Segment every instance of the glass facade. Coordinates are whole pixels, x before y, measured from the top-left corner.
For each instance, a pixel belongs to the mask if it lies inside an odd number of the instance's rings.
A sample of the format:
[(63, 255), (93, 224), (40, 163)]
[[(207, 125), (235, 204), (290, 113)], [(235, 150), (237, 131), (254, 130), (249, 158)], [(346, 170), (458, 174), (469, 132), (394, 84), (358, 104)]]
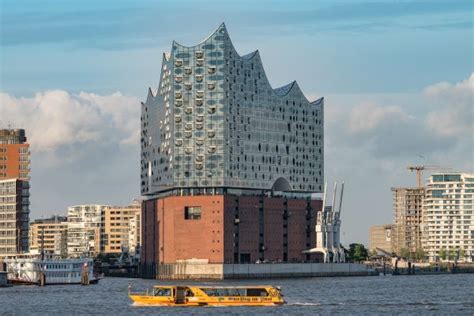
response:
[(324, 174), (323, 98), (310, 103), (299, 88), (296, 81), (275, 90), (270, 85), (266, 77), (258, 51), (241, 57), (235, 50), (223, 23), (213, 34), (196, 46), (186, 47), (173, 41), (171, 53), (164, 54), (159, 85), (155, 94), (150, 88), (146, 102), (142, 103), (141, 156), (141, 190), (144, 195), (180, 188), (236, 188), (310, 192), (321, 192)]

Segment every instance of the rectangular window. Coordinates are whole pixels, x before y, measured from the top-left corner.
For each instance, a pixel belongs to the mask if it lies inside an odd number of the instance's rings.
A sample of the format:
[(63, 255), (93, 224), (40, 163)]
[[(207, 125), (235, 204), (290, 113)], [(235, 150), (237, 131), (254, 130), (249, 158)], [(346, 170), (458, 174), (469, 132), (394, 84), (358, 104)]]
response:
[(185, 207), (185, 220), (197, 220), (201, 219), (201, 208), (200, 206), (196, 206), (190, 207), (186, 206), (188, 207)]

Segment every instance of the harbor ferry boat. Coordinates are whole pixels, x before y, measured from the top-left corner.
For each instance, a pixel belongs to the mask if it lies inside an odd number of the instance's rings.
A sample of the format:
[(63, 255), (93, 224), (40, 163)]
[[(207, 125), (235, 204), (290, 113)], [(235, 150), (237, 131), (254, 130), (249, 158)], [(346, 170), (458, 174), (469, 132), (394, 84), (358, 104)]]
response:
[(84, 285), (97, 283), (100, 278), (97, 274), (94, 274), (93, 259), (89, 258), (68, 259), (54, 258), (41, 258), (40, 256), (32, 254), (19, 255), (6, 257), (3, 261), (6, 265), (7, 275), (8, 281), (13, 284), (34, 284), (42, 286), (56, 284), (82, 284)]
[(152, 290), (145, 293), (130, 293), (131, 289), (129, 286), (129, 296), (135, 305), (164, 306), (269, 306), (282, 305), (285, 303), (279, 287), (267, 286), (248, 286), (230, 287), (221, 286), (217, 287), (213, 286), (167, 286), (157, 285), (152, 288)]

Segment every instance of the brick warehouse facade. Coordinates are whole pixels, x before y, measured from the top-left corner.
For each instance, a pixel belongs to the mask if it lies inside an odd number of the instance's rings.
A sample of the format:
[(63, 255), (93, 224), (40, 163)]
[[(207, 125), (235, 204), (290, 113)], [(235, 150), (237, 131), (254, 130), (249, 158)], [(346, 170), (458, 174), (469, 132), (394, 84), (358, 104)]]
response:
[[(172, 196), (144, 201), (142, 210), (143, 226), (143, 241), (141, 257), (143, 277), (154, 277), (159, 265), (176, 263), (178, 260), (205, 259), (210, 263), (253, 263), (257, 261), (282, 262), (317, 262), (321, 259), (313, 255), (304, 254), (303, 251), (315, 246), (315, 216), (322, 206), (322, 201), (279, 197), (255, 196), (228, 195)], [(190, 209), (197, 211), (190, 217), (188, 213)]]

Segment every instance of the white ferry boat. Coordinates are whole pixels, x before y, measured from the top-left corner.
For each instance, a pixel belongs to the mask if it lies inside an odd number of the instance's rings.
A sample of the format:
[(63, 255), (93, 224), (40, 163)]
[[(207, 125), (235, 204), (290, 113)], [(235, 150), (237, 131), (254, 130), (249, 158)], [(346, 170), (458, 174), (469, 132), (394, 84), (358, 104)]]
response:
[(93, 284), (99, 282), (99, 277), (93, 273), (93, 261), (91, 258), (63, 259), (48, 258), (44, 259), (35, 255), (16, 255), (18, 256), (7, 257), (3, 261), (6, 265), (8, 282), (15, 284), (34, 284), (41, 285), (64, 284)]

